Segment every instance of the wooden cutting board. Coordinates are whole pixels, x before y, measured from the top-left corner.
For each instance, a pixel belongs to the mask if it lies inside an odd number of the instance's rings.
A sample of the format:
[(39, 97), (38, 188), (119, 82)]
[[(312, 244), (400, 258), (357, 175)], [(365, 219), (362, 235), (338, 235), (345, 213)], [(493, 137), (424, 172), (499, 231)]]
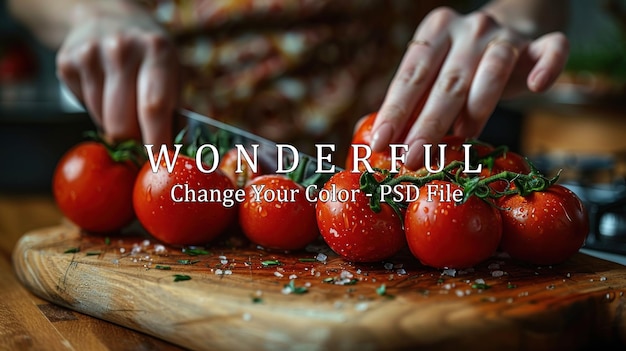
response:
[[(552, 350), (577, 349), (585, 345), (626, 345), (626, 316), (625, 312), (626, 267), (581, 254), (558, 266), (539, 267), (520, 264), (504, 257), (495, 257), (469, 271), (442, 271), (422, 266), (405, 252), (388, 262), (358, 265), (346, 262), (334, 255), (321, 243), (304, 252), (289, 254), (268, 252), (250, 245), (235, 234), (206, 249), (206, 254), (193, 255), (178, 248), (166, 247), (137, 235), (106, 238), (83, 234), (73, 226), (61, 225), (28, 233), (21, 238), (13, 253), (14, 268), (21, 282), (36, 295), (52, 302), (86, 314), (144, 332), (190, 349), (231, 350), (388, 350), (394, 349), (471, 350)], [(190, 280), (175, 281), (176, 274), (188, 276)]]

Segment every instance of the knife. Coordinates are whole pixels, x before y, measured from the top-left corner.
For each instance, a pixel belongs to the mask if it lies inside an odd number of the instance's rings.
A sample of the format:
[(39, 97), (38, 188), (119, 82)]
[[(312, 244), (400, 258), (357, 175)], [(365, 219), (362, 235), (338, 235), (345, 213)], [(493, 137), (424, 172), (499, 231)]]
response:
[(241, 144), (247, 150), (252, 151), (253, 145), (257, 145), (257, 160), (264, 173), (281, 173), (292, 168), (294, 161), (298, 163), (306, 162), (305, 178), (309, 178), (309, 182), (321, 184), (333, 174), (343, 169), (323, 159), (319, 160), (315, 157), (301, 152), (288, 144), (280, 144), (234, 126), (190, 110), (181, 108), (176, 111), (184, 119), (188, 131), (195, 131), (187, 134), (188, 138), (193, 137), (194, 133), (203, 133), (211, 140), (220, 140), (219, 148), (231, 148)]

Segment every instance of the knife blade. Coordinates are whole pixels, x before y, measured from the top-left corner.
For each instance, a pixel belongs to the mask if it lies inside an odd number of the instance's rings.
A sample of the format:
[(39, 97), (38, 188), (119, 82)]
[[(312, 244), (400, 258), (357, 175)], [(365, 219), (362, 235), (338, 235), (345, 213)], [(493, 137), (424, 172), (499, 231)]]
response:
[[(261, 168), (266, 173), (282, 173), (293, 166), (293, 162), (307, 162), (305, 172), (305, 178), (320, 178), (313, 181), (318, 184), (343, 169), (325, 160), (319, 160), (315, 157), (299, 151), (289, 144), (280, 144), (245, 130), (193, 111), (181, 108), (177, 110), (178, 114), (185, 119), (187, 130), (197, 133), (206, 133), (213, 140), (219, 139), (221, 143), (220, 147), (231, 148), (241, 144), (247, 150), (252, 150), (253, 145), (257, 145), (257, 158)], [(189, 137), (194, 134), (188, 133)]]

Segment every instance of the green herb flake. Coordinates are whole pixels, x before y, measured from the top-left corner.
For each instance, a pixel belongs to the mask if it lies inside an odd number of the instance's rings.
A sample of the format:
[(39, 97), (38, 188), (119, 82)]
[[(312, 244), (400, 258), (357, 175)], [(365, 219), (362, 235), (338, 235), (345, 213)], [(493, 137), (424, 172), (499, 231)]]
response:
[(111, 241), (109, 237), (105, 237), (104, 240), (105, 245), (107, 245), (107, 246), (111, 244)]
[(264, 267), (278, 266), (281, 265), (281, 262), (277, 260), (266, 260), (261, 262), (261, 265)]
[(189, 248), (187, 249), (183, 249), (183, 252), (191, 256), (205, 255), (209, 255), (210, 253), (210, 252), (203, 249)]
[(178, 263), (186, 265), (191, 265), (200, 262), (200, 260), (194, 260), (184, 259), (180, 259), (182, 260), (178, 260)]
[(388, 293), (385, 284), (383, 284), (377, 288), (376, 289), (376, 293), (380, 296), (387, 297), (385, 298), (393, 299), (395, 296)]
[(386, 285), (384, 283), (377, 288), (376, 289), (376, 293), (380, 296), (385, 296), (387, 293), (386, 289)]
[(252, 299), (252, 303), (258, 304), (263, 302), (262, 298), (258, 296), (253, 296)]
[(155, 267), (155, 269), (162, 270), (171, 270), (171, 267), (168, 265), (161, 265), (157, 264)]
[(507, 288), (509, 289), (513, 289), (517, 287), (517, 285), (509, 282), (508, 284), (507, 282)]
[(317, 262), (317, 259), (313, 258), (298, 258), (299, 262)]
[(72, 247), (74, 248), (70, 248), (64, 251), (64, 254), (73, 253), (77, 253), (81, 250), (77, 247)]
[(102, 252), (100, 251), (88, 251), (90, 252), (86, 252), (86, 256), (97, 256), (102, 254)]
[(174, 282), (184, 281), (189, 280), (191, 280), (191, 277), (188, 275), (175, 274), (174, 277)]
[(295, 284), (295, 280), (293, 278), (289, 283), (284, 286), (285, 290), (289, 293), (298, 294), (304, 294), (308, 292), (308, 288), (304, 286), (299, 286), (298, 288)]
[(485, 283), (475, 283), (470, 286), (474, 289), (486, 290), (492, 287), (490, 286)]

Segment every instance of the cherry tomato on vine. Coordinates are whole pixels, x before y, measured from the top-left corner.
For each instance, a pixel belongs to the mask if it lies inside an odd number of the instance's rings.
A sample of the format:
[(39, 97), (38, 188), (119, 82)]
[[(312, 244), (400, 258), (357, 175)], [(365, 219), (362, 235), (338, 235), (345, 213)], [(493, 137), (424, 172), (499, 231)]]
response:
[(139, 167), (129, 160), (118, 162), (114, 161), (105, 145), (95, 141), (80, 142), (64, 154), (58, 163), (54, 171), (52, 188), (54, 197), (59, 208), (66, 217), (78, 226), (87, 231), (98, 233), (105, 233), (117, 231), (129, 224), (135, 218), (132, 203), (132, 191)]
[[(531, 167), (527, 160), (521, 155), (512, 151), (508, 151), (494, 158), (493, 165), (490, 170), (485, 164), (480, 175), (483, 178), (498, 174), (504, 171), (508, 171), (523, 174), (527, 174), (531, 172)], [(490, 182), (489, 185), (495, 192), (503, 192), (509, 185), (507, 181), (503, 180), (497, 180), (499, 181)]]
[[(366, 116), (365, 118), (355, 131), (351, 141), (351, 145), (370, 145), (372, 138), (372, 129), (377, 113), (377, 111)], [(390, 170), (391, 168), (391, 150), (383, 152), (373, 152), (367, 160), (371, 166), (371, 167), (376, 168)], [(352, 170), (354, 158), (354, 151), (351, 147), (348, 153), (345, 164), (346, 169)], [(362, 148), (357, 150), (357, 155), (362, 158), (366, 156), (366, 151)], [(365, 167), (361, 162), (358, 166), (358, 171), (366, 171)], [(398, 163), (398, 170), (400, 165)]]
[(165, 158), (159, 163), (157, 171), (153, 172), (149, 161), (144, 165), (138, 174), (133, 193), (133, 204), (137, 217), (146, 230), (153, 236), (164, 243), (175, 245), (191, 245), (206, 244), (215, 238), (227, 228), (235, 218), (236, 210), (236, 203), (228, 203), (223, 200), (235, 190), (234, 185), (220, 170), (205, 174), (198, 169), (194, 159), (183, 155), (178, 155), (172, 171), (168, 173)]
[(255, 173), (242, 156), (241, 157), (241, 171), (237, 172), (237, 165), (239, 161), (239, 154), (237, 148), (231, 148), (221, 158), (218, 167), (231, 181), (237, 188), (243, 188), (253, 179), (263, 174), (259, 166)]
[(502, 222), (499, 211), (491, 204), (473, 195), (463, 204), (448, 200), (448, 195), (462, 188), (451, 182), (435, 180), (426, 184), (421, 190), (417, 200), (410, 203), (406, 211), (404, 225), (409, 248), (413, 254), (422, 264), (437, 268), (469, 268), (488, 258), (496, 252), (502, 233)]
[(297, 250), (302, 249), (317, 238), (319, 234), (316, 223), (315, 212), (315, 202), (308, 200), (305, 195), (305, 188), (293, 180), (283, 175), (267, 174), (253, 179), (245, 188), (246, 196), (239, 208), (239, 223), (244, 234), (253, 242), (265, 248), (281, 250)]
[(561, 263), (577, 252), (582, 247), (589, 232), (589, 220), (586, 210), (578, 197), (570, 190), (558, 184), (554, 184), (544, 191), (533, 192), (525, 196), (515, 194), (500, 198), (497, 203), (502, 208), (501, 212), (503, 224), (503, 235), (500, 248), (513, 258), (535, 264), (546, 265)]
[[(377, 213), (370, 208), (370, 198), (360, 191), (360, 174), (344, 170), (333, 175), (325, 184), (323, 189), (329, 193), (324, 198), (320, 192), (316, 206), (317, 214), (317, 223), (322, 236), (331, 249), (341, 256), (351, 261), (358, 262), (372, 262), (387, 259), (406, 246), (406, 241), (402, 227), (401, 218), (387, 203), (381, 203), (381, 211)], [(335, 195), (334, 200), (331, 194)]]

